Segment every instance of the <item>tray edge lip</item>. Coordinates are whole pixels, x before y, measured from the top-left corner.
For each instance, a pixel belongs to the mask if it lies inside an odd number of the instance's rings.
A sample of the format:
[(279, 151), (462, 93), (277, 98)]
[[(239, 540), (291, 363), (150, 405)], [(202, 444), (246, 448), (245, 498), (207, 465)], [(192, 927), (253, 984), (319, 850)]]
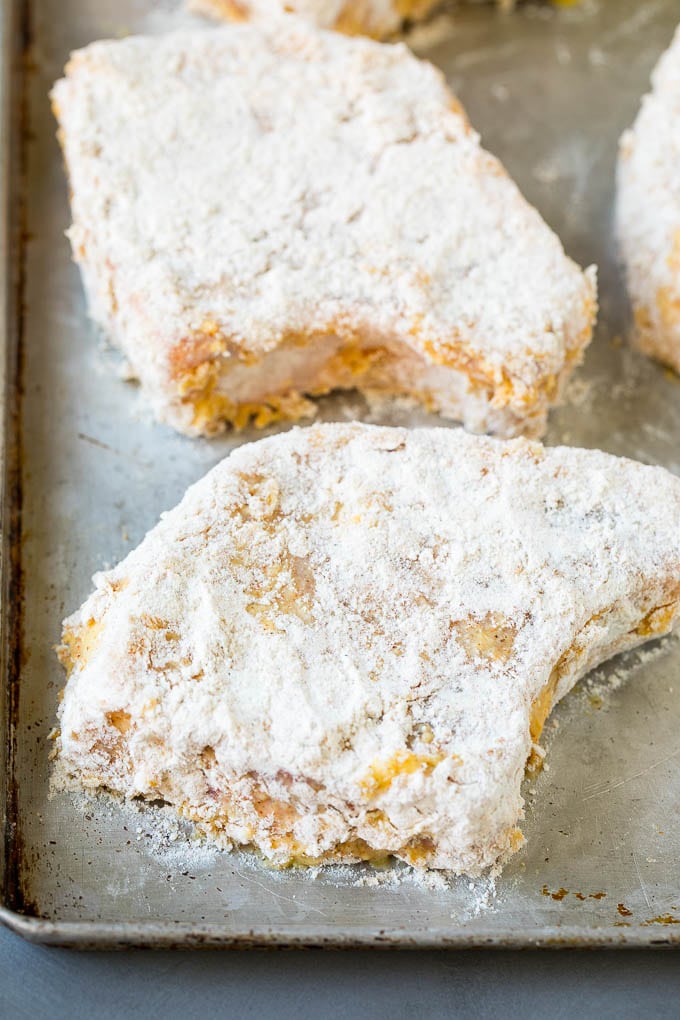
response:
[(165, 949), (179, 948), (248, 949), (303, 949), (307, 948), (346, 949), (460, 950), (465, 949), (661, 949), (680, 948), (680, 932), (666, 932), (663, 937), (639, 924), (631, 931), (616, 935), (603, 929), (601, 934), (583, 934), (574, 926), (548, 926), (537, 928), (535, 934), (516, 938), (483, 931), (470, 934), (407, 936), (402, 932), (385, 929), (373, 932), (337, 934), (330, 932), (305, 936), (284, 928), (255, 928), (248, 931), (226, 932), (220, 924), (192, 925), (188, 923), (146, 922), (70, 921), (50, 920), (14, 911), (0, 904), (0, 922), (13, 932), (31, 943), (83, 949), (101, 950), (138, 947)]
[(22, 616), (20, 555), (14, 543), (19, 534), (21, 498), (20, 493), (21, 447), (20, 408), (22, 385), (21, 360), (25, 236), (24, 135), (28, 38), (28, 0), (6, 0), (0, 13), (0, 134), (6, 141), (0, 154), (0, 267), (3, 273), (0, 288), (0, 513), (0, 674), (2, 685), (0, 692), (0, 728), (4, 737), (0, 754), (0, 822), (2, 827), (0, 877), (2, 902), (0, 910), (5, 911), (16, 866), (17, 831), (14, 810), (13, 762), (15, 743), (13, 719)]

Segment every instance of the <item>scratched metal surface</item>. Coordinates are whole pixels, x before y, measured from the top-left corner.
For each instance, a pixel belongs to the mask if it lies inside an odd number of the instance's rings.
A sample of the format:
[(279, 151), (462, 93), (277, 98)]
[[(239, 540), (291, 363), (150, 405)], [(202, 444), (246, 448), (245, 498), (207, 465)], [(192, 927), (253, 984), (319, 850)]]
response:
[[(28, 95), (22, 433), (23, 540), (21, 550), (24, 590), (18, 704), (11, 709), (15, 737), (5, 873), (3, 919), (33, 939), (96, 945), (148, 942), (158, 944), (253, 943), (450, 945), (635, 944), (680, 942), (680, 848), (680, 643), (669, 641), (644, 658), (633, 655), (600, 671), (597, 688), (582, 684), (553, 714), (558, 727), (549, 729), (549, 766), (527, 790), (526, 848), (509, 863), (492, 896), (484, 882), (455, 881), (449, 888), (427, 889), (403, 876), (398, 883), (357, 885), (357, 877), (374, 878), (369, 868), (313, 877), (294, 871), (279, 874), (246, 857), (206, 852), (181, 839), (166, 844), (149, 810), (139, 816), (100, 804), (83, 811), (64, 796), (48, 798), (48, 739), (63, 678), (53, 655), (62, 617), (87, 596), (92, 572), (122, 557), (193, 482), (247, 434), (211, 442), (186, 440), (149, 421), (134, 388), (116, 375), (117, 357), (105, 349), (86, 317), (80, 283), (62, 232), (68, 224), (67, 191), (46, 94), (71, 49), (100, 37), (177, 23), (176, 13), (133, 0), (63, 0), (58, 9), (47, 0), (32, 4)], [(552, 417), (548, 441), (599, 447), (680, 470), (680, 390), (678, 383), (619, 343), (629, 320), (610, 235), (616, 138), (633, 117), (654, 61), (669, 40), (678, 13), (676, 0), (599, 0), (574, 13), (525, 8), (509, 18), (481, 6), (445, 16), (412, 37), (412, 45), (443, 68), (482, 134), (580, 263), (600, 265), (601, 315), (596, 339), (568, 403)], [(362, 403), (351, 397), (323, 402), (320, 414), (329, 419), (368, 413)], [(606, 678), (624, 673), (626, 682), (607, 687)]]

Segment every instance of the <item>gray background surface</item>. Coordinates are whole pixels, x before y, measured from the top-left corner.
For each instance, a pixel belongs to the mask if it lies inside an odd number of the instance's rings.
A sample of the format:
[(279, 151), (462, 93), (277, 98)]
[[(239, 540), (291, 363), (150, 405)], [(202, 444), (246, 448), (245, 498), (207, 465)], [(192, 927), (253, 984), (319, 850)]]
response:
[(680, 1015), (680, 959), (675, 951), (538, 951), (398, 952), (370, 951), (324, 952), (317, 951), (163, 952), (85, 953), (30, 945), (8, 931), (0, 929), (0, 1017), (15, 1020), (134, 1018), (192, 1018), (232, 1017), (238, 1020), (368, 1018), (396, 1020), (427, 1020), (440, 1017), (514, 1018), (647, 1018), (676, 1020)]

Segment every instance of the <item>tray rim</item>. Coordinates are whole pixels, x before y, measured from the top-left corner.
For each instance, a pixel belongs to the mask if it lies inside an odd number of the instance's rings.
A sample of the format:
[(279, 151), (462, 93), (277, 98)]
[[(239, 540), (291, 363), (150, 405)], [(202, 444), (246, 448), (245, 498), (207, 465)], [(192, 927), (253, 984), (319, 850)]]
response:
[(30, 45), (30, 0), (7, 0), (0, 11), (0, 136), (6, 140), (0, 155), (0, 273), (0, 313), (2, 320), (0, 331), (0, 461), (2, 465), (0, 505), (0, 727), (3, 736), (0, 753), (0, 811), (2, 815), (3, 841), (0, 857), (0, 923), (32, 943), (85, 949), (158, 948), (326, 948), (471, 949), (590, 948), (595, 949), (680, 947), (680, 930), (662, 932), (639, 923), (617, 933), (607, 930), (585, 930), (576, 926), (545, 925), (523, 933), (476, 930), (475, 934), (432, 932), (409, 937), (402, 929), (334, 930), (332, 925), (319, 926), (307, 935), (294, 928), (263, 926), (241, 931), (229, 930), (226, 925), (160, 921), (144, 922), (50, 920), (38, 916), (32, 904), (24, 901), (19, 879), (22, 844), (16, 821), (15, 793), (12, 782), (15, 739), (13, 715), (16, 706), (20, 679), (22, 633), (21, 472), (22, 310), (25, 263), (24, 215), (27, 197), (24, 178), (25, 122)]
[(618, 935), (610, 933), (585, 933), (575, 926), (541, 926), (532, 937), (516, 937), (478, 931), (473, 935), (445, 935), (434, 932), (424, 936), (409, 936), (386, 929), (369, 933), (326, 933), (322, 931), (306, 936), (290, 929), (261, 927), (242, 932), (225, 933), (223, 925), (156, 922), (53, 921), (21, 913), (0, 905), (0, 922), (31, 943), (79, 949), (107, 950), (140, 947), (163, 949), (219, 949), (362, 949), (439, 950), (483, 949), (605, 949), (676, 948), (680, 946), (680, 933), (666, 933), (657, 937), (641, 924)]
[(0, 869), (3, 903), (0, 907), (0, 920), (18, 931), (23, 915), (5, 905), (18, 865), (18, 848), (12, 780), (15, 748), (15, 735), (12, 720), (16, 701), (22, 620), (20, 520), (21, 506), (20, 436), (22, 303), (24, 262), (23, 251), (24, 198), (22, 184), (24, 163), (23, 154), (24, 88), (28, 10), (16, 0), (7, 0), (0, 13), (0, 136), (6, 140), (0, 155), (0, 264), (1, 268), (0, 307), (2, 330), (0, 338), (0, 462), (2, 466), (0, 508), (0, 665), (2, 680), (0, 695), (0, 725), (3, 733), (0, 786), (3, 834), (3, 851)]

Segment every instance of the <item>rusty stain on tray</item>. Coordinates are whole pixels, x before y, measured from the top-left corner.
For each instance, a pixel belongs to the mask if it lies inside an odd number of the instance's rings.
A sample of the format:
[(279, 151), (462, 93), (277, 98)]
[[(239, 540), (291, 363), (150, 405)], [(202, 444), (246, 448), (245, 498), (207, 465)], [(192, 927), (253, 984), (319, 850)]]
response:
[[(554, 900), (561, 902), (570, 894), (568, 890), (562, 887), (555, 891), (550, 891), (547, 885), (543, 885), (541, 892), (543, 896), (550, 897)], [(601, 891), (585, 894), (578, 891), (573, 893), (576, 899), (582, 902), (591, 899), (598, 901), (606, 897), (606, 893)]]

